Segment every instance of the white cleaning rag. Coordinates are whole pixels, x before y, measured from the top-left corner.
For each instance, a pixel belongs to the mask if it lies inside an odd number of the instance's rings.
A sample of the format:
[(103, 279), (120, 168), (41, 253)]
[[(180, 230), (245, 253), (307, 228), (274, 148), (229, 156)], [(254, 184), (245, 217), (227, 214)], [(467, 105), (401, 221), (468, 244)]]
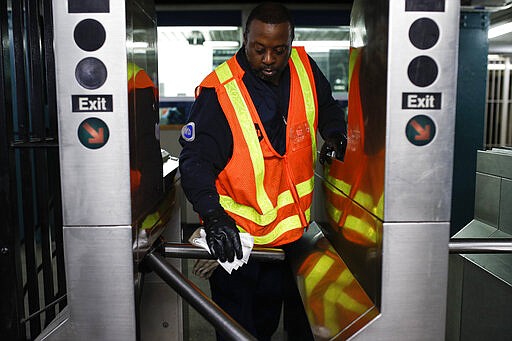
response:
[[(252, 249), (254, 244), (254, 238), (248, 233), (239, 233), (242, 247), (243, 256), (240, 260), (235, 257), (233, 262), (224, 261), (226, 262), (220, 262), (220, 260), (217, 260), (222, 267), (223, 267), (230, 275), (233, 269), (237, 269), (244, 264), (247, 264)], [(192, 244), (201, 247), (211, 253), (206, 241), (206, 234), (205, 230), (201, 227), (200, 233), (200, 237), (193, 238), (191, 241)]]

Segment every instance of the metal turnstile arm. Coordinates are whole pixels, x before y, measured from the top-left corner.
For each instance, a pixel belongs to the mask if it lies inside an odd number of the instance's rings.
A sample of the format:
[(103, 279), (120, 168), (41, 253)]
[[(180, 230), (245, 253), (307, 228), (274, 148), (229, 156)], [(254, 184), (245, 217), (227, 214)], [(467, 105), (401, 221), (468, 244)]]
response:
[[(167, 258), (177, 258), (200, 259), (215, 259), (206, 250), (191, 244), (164, 242), (161, 247), (163, 250), (163, 255)], [(277, 262), (285, 260), (285, 253), (282, 249), (274, 248), (254, 247), (251, 252), (250, 258), (262, 262)]]
[(449, 242), (449, 253), (462, 254), (469, 254), (492, 253), (512, 253), (512, 238), (452, 238)]
[(196, 286), (190, 281), (179, 271), (165, 260), (162, 256), (153, 251), (145, 256), (143, 263), (153, 271), (170, 286), (193, 307), (215, 327), (215, 329), (227, 339), (235, 341), (257, 340), (241, 326), (229, 315), (225, 312)]

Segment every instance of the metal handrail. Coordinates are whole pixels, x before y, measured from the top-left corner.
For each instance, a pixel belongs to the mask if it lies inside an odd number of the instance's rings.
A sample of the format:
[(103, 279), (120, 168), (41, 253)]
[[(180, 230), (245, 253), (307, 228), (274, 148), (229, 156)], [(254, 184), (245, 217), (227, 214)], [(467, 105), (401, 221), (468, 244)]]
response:
[[(166, 258), (181, 258), (204, 259), (216, 259), (207, 251), (199, 247), (189, 244), (168, 242), (164, 242), (161, 247), (163, 254)], [(262, 262), (277, 262), (285, 260), (285, 254), (282, 249), (274, 248), (254, 247), (251, 252), (250, 258)]]
[(219, 333), (223, 335), (226, 339), (236, 341), (240, 340), (247, 341), (257, 340), (241, 326), (228, 314), (223, 310), (173, 266), (166, 261), (162, 256), (153, 251), (147, 254), (144, 259), (144, 264), (153, 271), (170, 286), (205, 318), (212, 324)]
[(456, 254), (472, 254), (495, 253), (512, 253), (512, 238), (452, 238), (449, 242), (449, 253)]

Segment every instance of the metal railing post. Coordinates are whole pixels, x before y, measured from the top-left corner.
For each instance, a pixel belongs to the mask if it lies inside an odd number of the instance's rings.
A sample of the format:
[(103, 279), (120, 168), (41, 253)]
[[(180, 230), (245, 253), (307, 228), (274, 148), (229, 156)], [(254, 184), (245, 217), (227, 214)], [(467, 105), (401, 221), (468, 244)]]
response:
[(512, 238), (465, 238), (455, 239), (451, 238), (449, 242), (449, 253), (456, 254), (468, 254), (491, 253), (512, 253)]
[(193, 307), (214, 326), (216, 330), (226, 338), (234, 341), (257, 340), (251, 335), (230, 316), (208, 297), (196, 286), (184, 276), (181, 272), (176, 269), (154, 250), (146, 255), (143, 261), (145, 265), (152, 270), (163, 280), (170, 286)]

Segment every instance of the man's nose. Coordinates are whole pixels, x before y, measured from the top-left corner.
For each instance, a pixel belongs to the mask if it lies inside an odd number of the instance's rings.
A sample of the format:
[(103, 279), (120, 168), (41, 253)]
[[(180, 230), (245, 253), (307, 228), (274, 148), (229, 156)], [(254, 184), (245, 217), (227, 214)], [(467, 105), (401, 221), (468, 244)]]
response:
[(266, 50), (263, 56), (263, 63), (269, 65), (273, 63), (274, 62), (274, 58), (273, 51), (271, 50)]

